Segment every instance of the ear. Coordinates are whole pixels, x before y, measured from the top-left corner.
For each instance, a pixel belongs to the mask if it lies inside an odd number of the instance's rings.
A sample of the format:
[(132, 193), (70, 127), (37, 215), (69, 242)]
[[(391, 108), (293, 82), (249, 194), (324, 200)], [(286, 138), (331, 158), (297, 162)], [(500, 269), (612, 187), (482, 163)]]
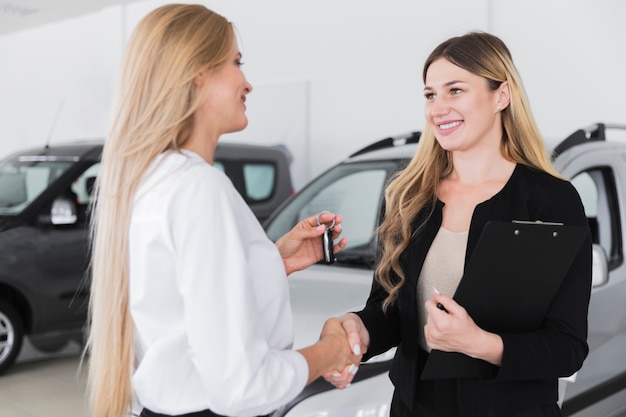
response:
[(496, 91), (496, 96), (497, 100), (496, 105), (496, 111), (501, 111), (508, 107), (510, 103), (510, 89), (508, 81), (503, 81)]
[(196, 87), (202, 87), (203, 83), (204, 84), (207, 77), (206, 71), (202, 71), (194, 77), (193, 82)]

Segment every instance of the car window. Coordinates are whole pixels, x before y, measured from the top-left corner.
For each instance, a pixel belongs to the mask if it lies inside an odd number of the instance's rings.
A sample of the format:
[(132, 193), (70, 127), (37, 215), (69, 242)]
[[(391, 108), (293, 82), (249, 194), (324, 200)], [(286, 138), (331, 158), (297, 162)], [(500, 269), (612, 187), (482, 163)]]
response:
[(302, 219), (316, 214), (326, 210), (341, 214), (344, 218), (342, 226), (344, 236), (349, 238), (347, 249), (357, 246), (367, 245), (372, 238), (374, 229), (377, 225), (379, 215), (382, 190), (387, 176), (387, 171), (381, 168), (352, 172), (321, 189), (319, 193), (313, 196), (309, 202), (302, 207), (298, 217)]
[(49, 159), (46, 157), (19, 157), (7, 160), (0, 164), (0, 215), (17, 215), (43, 192), (48, 186), (52, 182), (66, 171), (71, 166), (76, 162), (73, 160), (67, 160)]
[(276, 172), (276, 169), (274, 165), (269, 163), (245, 163), (243, 167), (246, 195), (249, 199), (257, 201), (264, 200), (270, 197), (274, 188)]
[(76, 196), (77, 204), (82, 205), (86, 205), (91, 203), (95, 197), (94, 192), (95, 181), (100, 168), (100, 163), (95, 163), (86, 170), (72, 183), (71, 190)]
[(223, 163), (219, 161), (214, 161), (214, 162), (213, 166), (222, 172), (225, 172), (225, 168)]
[(214, 161), (214, 167), (225, 173), (230, 178), (234, 185), (248, 203), (262, 201), (271, 198), (275, 190), (276, 184), (276, 176), (277, 168), (273, 163), (269, 162), (221, 161)]
[(319, 177), (301, 191), (266, 224), (266, 230), (270, 238), (275, 241), (288, 231), (300, 220), (326, 210), (343, 215), (342, 236), (348, 238), (348, 243), (345, 249), (337, 255), (337, 262), (352, 261), (354, 257), (361, 258), (365, 265), (370, 266), (374, 259), (375, 251), (374, 231), (377, 226), (385, 187), (389, 177), (397, 168), (397, 161), (375, 161), (377, 162), (347, 163), (336, 166)]
[(609, 258), (609, 270), (616, 267), (622, 263), (622, 244), (619, 232), (621, 230), (614, 173), (610, 167), (598, 167), (578, 173), (571, 181), (580, 195), (591, 230), (593, 243), (600, 244)]

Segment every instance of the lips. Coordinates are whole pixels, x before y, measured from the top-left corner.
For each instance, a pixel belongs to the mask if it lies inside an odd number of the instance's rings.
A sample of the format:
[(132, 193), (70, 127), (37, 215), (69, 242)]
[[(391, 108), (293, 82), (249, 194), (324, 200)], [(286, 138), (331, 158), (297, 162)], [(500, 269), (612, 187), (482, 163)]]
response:
[(452, 122), (445, 123), (438, 125), (438, 126), (440, 130), (445, 131), (452, 129), (462, 124), (462, 121), (454, 121)]

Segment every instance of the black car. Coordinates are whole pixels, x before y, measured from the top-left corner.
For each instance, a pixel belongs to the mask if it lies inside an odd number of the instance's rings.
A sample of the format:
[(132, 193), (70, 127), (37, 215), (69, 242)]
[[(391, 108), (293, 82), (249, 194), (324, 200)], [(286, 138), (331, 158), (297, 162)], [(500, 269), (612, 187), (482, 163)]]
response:
[[(31, 342), (39, 349), (48, 351), (62, 348), (70, 339), (70, 335), (82, 336), (81, 331), (86, 319), (88, 284), (85, 279), (88, 263), (88, 230), (90, 205), (94, 196), (92, 192), (100, 164), (102, 141), (93, 141), (35, 148), (17, 152), (0, 161), (0, 373), (9, 368), (19, 353), (24, 334), (32, 335)], [(290, 171), (291, 156), (283, 145), (267, 146), (220, 143), (215, 153), (215, 166), (226, 173), (261, 222), (284, 200), (293, 193)]]

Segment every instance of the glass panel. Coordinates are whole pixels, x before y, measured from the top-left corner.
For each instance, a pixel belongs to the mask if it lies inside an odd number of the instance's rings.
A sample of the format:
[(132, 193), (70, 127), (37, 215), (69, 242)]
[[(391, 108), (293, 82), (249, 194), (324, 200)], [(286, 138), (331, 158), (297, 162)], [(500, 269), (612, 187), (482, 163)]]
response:
[(66, 171), (75, 162), (71, 161), (37, 160), (28, 160), (12, 159), (0, 162), (0, 215), (17, 215), (44, 191), (48, 186), (52, 182)]
[(275, 241), (292, 228), (300, 220), (326, 210), (343, 215), (342, 236), (348, 238), (348, 243), (345, 249), (337, 254), (337, 264), (371, 268), (376, 252), (376, 243), (374, 232), (377, 226), (385, 187), (388, 179), (398, 168), (398, 161), (377, 161), (372, 162), (341, 164), (334, 167), (311, 182), (292, 199), (266, 226), (267, 235)]
[(578, 191), (584, 206), (592, 234), (593, 242), (601, 245), (608, 257), (610, 270), (620, 265), (623, 261), (622, 242), (620, 233), (619, 204), (615, 183), (615, 175), (612, 169), (608, 167), (599, 167), (579, 173), (572, 179), (572, 183)]
[(94, 190), (95, 180), (100, 168), (100, 163), (96, 163), (83, 172), (72, 184), (71, 190), (76, 196), (76, 201), (78, 205), (85, 205), (90, 204), (95, 197)]
[(598, 191), (595, 182), (587, 172), (584, 172), (579, 174), (571, 180), (572, 183), (577, 190), (584, 206), (587, 217), (596, 217), (598, 210)]
[(265, 200), (271, 196), (274, 188), (276, 171), (274, 166), (271, 164), (245, 164), (243, 170), (245, 182), (246, 196), (251, 200), (259, 201), (260, 200)]
[(225, 168), (223, 164), (224, 163), (218, 162), (220, 161), (215, 161), (213, 165), (216, 168), (222, 172), (225, 172)]
[(373, 233), (378, 221), (380, 202), (384, 183), (388, 173), (382, 169), (373, 169), (353, 173), (341, 178), (322, 189), (307, 204), (303, 206), (298, 217), (302, 219), (316, 214), (325, 210), (343, 215), (342, 235), (349, 238), (346, 249), (366, 245), (373, 239)]

